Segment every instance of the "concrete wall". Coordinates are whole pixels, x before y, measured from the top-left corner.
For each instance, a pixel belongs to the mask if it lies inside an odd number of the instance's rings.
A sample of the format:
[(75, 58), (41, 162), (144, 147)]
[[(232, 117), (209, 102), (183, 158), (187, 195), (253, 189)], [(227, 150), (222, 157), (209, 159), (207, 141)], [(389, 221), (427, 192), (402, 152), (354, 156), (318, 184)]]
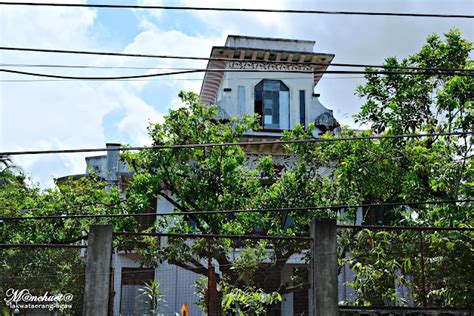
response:
[(117, 180), (117, 173), (131, 173), (128, 164), (119, 160), (118, 152), (111, 152), (109, 156), (105, 155), (98, 156), (86, 157), (86, 174), (89, 175), (92, 173), (94, 173), (103, 178), (109, 180)]
[[(254, 114), (255, 87), (262, 79), (281, 80), (289, 89), (289, 95), (290, 103), (289, 116), (290, 129), (300, 122), (300, 100), (299, 95), (301, 90), (305, 90), (305, 123), (308, 124), (316, 119), (320, 115), (326, 112), (332, 113), (320, 103), (317, 97), (313, 96), (313, 74), (291, 73), (286, 74), (267, 72), (230, 72), (225, 74), (218, 93), (218, 100), (217, 104), (231, 117), (240, 117), (244, 114)], [(244, 87), (245, 93), (245, 100), (243, 109), (239, 108), (238, 96), (239, 86)], [(224, 89), (229, 90), (231, 91), (224, 91)]]
[(237, 47), (257, 49), (263, 49), (280, 50), (293, 51), (308, 52), (312, 53), (315, 42), (314, 41), (300, 40), (285, 39), (271, 38), (258, 38), (243, 36), (237, 36), (229, 35), (226, 41), (225, 46), (232, 47)]
[[(300, 121), (299, 94), (299, 90), (305, 90), (305, 99), (307, 111), (307, 115), (309, 114), (308, 109), (311, 104), (311, 98), (313, 91), (312, 74), (291, 73), (285, 74), (276, 73), (248, 72), (231, 72), (225, 74), (222, 86), (219, 91), (218, 96), (218, 100), (222, 99), (223, 103), (223, 109), (232, 117), (239, 117), (238, 100), (238, 87), (242, 85), (245, 89), (245, 101), (244, 114), (254, 114), (255, 86), (264, 79), (281, 80), (289, 88), (290, 110), (290, 128), (293, 128)], [(231, 92), (225, 92), (228, 96), (224, 99), (223, 88), (230, 88)]]

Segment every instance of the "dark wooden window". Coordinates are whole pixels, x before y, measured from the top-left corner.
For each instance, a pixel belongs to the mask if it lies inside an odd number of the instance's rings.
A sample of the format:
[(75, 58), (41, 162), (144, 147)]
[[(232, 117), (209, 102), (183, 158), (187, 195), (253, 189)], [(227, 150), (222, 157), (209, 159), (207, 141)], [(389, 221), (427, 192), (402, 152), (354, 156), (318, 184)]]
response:
[(154, 277), (154, 269), (152, 268), (122, 268), (122, 285), (143, 285), (152, 281), (153, 281)]

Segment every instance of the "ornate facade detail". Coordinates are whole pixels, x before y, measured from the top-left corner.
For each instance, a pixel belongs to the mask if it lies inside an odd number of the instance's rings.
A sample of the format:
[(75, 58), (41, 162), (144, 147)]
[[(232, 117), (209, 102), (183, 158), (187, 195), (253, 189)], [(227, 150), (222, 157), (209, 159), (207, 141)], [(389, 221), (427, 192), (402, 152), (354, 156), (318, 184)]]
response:
[(275, 171), (277, 174), (279, 176), (283, 174), (294, 166), (294, 155), (279, 155), (265, 154), (261, 154), (247, 154), (247, 162), (249, 166), (253, 169), (257, 168), (258, 163), (261, 158), (267, 156), (272, 156), (273, 163), (275, 167)]
[(313, 72), (315, 65), (298, 64), (278, 63), (252, 62), (240, 61), (229, 61), (225, 63), (225, 69), (249, 70), (268, 71), (302, 71)]
[(317, 127), (324, 131), (331, 130), (340, 126), (340, 125), (337, 121), (332, 114), (332, 112), (325, 112), (317, 117), (314, 122)]

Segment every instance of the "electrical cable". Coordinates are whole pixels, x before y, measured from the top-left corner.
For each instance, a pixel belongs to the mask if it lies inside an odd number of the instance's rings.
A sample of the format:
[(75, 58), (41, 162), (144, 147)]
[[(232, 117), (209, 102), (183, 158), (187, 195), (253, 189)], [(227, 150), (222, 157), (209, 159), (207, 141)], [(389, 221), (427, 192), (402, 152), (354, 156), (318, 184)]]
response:
[(37, 52), (44, 53), (74, 54), (85, 55), (96, 55), (103, 56), (126, 57), (148, 58), (167, 59), (189, 60), (210, 61), (227, 61), (234, 62), (239, 61), (247, 63), (260, 63), (275, 64), (298, 65), (306, 65), (340, 67), (370, 68), (385, 69), (412, 70), (439, 71), (474, 72), (474, 70), (470, 69), (456, 68), (421, 67), (407, 66), (380, 65), (368, 64), (342, 63), (328, 63), (306, 62), (293, 61), (253, 60), (219, 57), (205, 57), (187, 56), (167, 55), (145, 54), (108, 52), (100, 51), (67, 50), (34, 48), (0, 46), (0, 50)]
[[(448, 204), (465, 203), (469, 203), (474, 202), (474, 199), (457, 199), (455, 200), (421, 201), (401, 202), (377, 203), (369, 203), (352, 205), (348, 204), (322, 206), (304, 207), (273, 208), (253, 209), (220, 210), (210, 211), (168, 212), (170, 213), (145, 213), (123, 214), (85, 214), (63, 215), (20, 216), (6, 216), (0, 217), (0, 221), (14, 221), (37, 220), (72, 219), (95, 218), (115, 218), (134, 217), (167, 216), (210, 215), (232, 214), (241, 213), (256, 213), (289, 212), (304, 212), (320, 210), (332, 210), (336, 212), (342, 209), (362, 208), (371, 207), (407, 206), (426, 205)], [(21, 212), (23, 210), (14, 210), (17, 212)]]
[(138, 75), (120, 76), (102, 77), (92, 77), (70, 76), (37, 73), (20, 71), (7, 69), (0, 69), (0, 72), (10, 73), (22, 75), (34, 76), (41, 77), (62, 79), (79, 80), (115, 80), (130, 79), (147, 78), (165, 76), (185, 74), (202, 72), (206, 70), (194, 70), (180, 71), (161, 73), (150, 74)]
[(248, 72), (253, 73), (257, 72), (274, 73), (291, 73), (314, 74), (350, 74), (393, 75), (420, 75), (431, 76), (436, 75), (459, 76), (474, 77), (474, 71), (470, 73), (447, 71), (438, 72), (428, 71), (414, 72), (392, 71), (338, 71), (327, 70), (321, 71), (291, 70), (263, 70), (251, 69), (253, 70), (245, 69), (215, 69), (197, 68), (193, 70), (161, 73), (137, 75), (121, 76), (99, 77), (70, 76), (49, 74), (5, 69), (0, 69), (0, 72), (11, 73), (15, 74), (40, 77), (64, 79), (79, 80), (117, 80), (130, 79), (147, 78), (164, 76), (185, 74), (203, 72), (209, 73), (210, 72), (216, 73), (243, 72)]
[(339, 11), (317, 10), (293, 9), (264, 9), (242, 8), (207, 7), (179, 6), (135, 5), (105, 4), (94, 4), (90, 3), (86, 4), (72, 3), (44, 3), (22, 2), (9, 2), (1, 1), (0, 5), (23, 6), (50, 7), (66, 7), (89, 8), (116, 9), (130, 9), (175, 10), (202, 11), (211, 11), (251, 13), (251, 12), (266, 13), (308, 14), (341, 15), (383, 16), (402, 17), (444, 18), (466, 18), (470, 19), (474, 18), (474, 15), (460, 14), (447, 14), (425, 13), (413, 13), (377, 12), (355, 11)]
[(38, 244), (19, 243), (15, 244), (0, 244), (0, 248), (87, 248), (87, 245), (81, 245), (61, 244)]
[(175, 67), (170, 67), (172, 66), (164, 67), (151, 67), (129, 66), (101, 66), (93, 65), (61, 64), (35, 64), (13, 63), (1, 63), (0, 67), (9, 67), (32, 68), (65, 68), (70, 69), (68, 68), (77, 69), (118, 69), (151, 70), (191, 70), (195, 68)]
[[(78, 79), (74, 80), (66, 79), (3, 79), (5, 80), (0, 79), (0, 82), (7, 83), (12, 83), (21, 82), (25, 83), (44, 82), (64, 82), (87, 81), (94, 81), (96, 80)], [(171, 78), (149, 79), (139, 79), (122, 79), (119, 81), (127, 81), (131, 82), (136, 81), (136, 82), (145, 81), (149, 82), (166, 81), (202, 81), (202, 78)], [(323, 80), (342, 80), (359, 79), (363, 79), (365, 76), (346, 76), (344, 77), (323, 77), (322, 81)], [(297, 77), (279, 77), (279, 79), (286, 80), (284, 79), (299, 80), (307, 80), (307, 78)], [(228, 78), (225, 80), (229, 81), (245, 79), (255, 79), (255, 77), (240, 77), (238, 78)], [(103, 81), (108, 81), (104, 79)]]
[(200, 148), (219, 147), (236, 146), (259, 145), (281, 145), (288, 144), (311, 143), (320, 143), (344, 141), (357, 141), (364, 140), (387, 139), (416, 138), (427, 137), (450, 136), (461, 136), (474, 135), (474, 131), (469, 132), (451, 132), (433, 133), (411, 134), (387, 135), (378, 135), (358, 137), (346, 137), (324, 138), (319, 138), (292, 140), (260, 141), (243, 142), (223, 143), (184, 144), (148, 146), (122, 147), (98, 148), (91, 148), (55, 150), (41, 150), (19, 151), (10, 151), (0, 152), (0, 156), (36, 155), (37, 154), (56, 154), (75, 153), (98, 152), (121, 151), (150, 150), (176, 149), (181, 148)]
[(370, 225), (337, 225), (337, 228), (348, 229), (357, 229), (361, 230), (365, 229), (370, 230), (388, 230), (401, 231), (406, 230), (427, 231), (474, 231), (474, 228), (470, 227), (447, 227), (425, 226), (392, 226)]
[(181, 233), (169, 233), (151, 232), (147, 233), (135, 232), (114, 232), (114, 236), (133, 236), (164, 237), (192, 238), (201, 238), (212, 239), (216, 238), (233, 239), (238, 239), (261, 240), (291, 240), (306, 241), (310, 241), (313, 239), (311, 237), (301, 236), (282, 236), (260, 235), (240, 235), (218, 234), (209, 234)]

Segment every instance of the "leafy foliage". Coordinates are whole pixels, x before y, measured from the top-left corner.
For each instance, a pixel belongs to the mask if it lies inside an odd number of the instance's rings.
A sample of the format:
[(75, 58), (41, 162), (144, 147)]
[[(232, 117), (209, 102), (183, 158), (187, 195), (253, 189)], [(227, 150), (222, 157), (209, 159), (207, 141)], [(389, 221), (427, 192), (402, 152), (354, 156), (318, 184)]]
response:
[[(128, 153), (123, 157), (136, 172), (127, 195), (129, 208), (141, 212), (158, 197), (166, 201), (181, 215), (158, 220), (155, 229), (171, 233), (240, 234), (254, 234), (258, 231), (271, 235), (307, 235), (308, 221), (302, 219), (290, 229), (284, 228), (287, 215), (272, 213), (198, 214), (206, 211), (290, 206), (302, 205), (302, 197), (314, 206), (318, 201), (318, 194), (313, 198), (309, 188), (305, 194), (295, 186), (304, 183), (304, 179), (298, 179), (298, 175), (288, 174), (285, 184), (280, 183), (275, 176), (271, 156), (263, 157), (255, 170), (247, 163), (247, 157), (241, 146), (225, 146), (153, 150), (147, 150), (136, 153)], [(251, 284), (250, 276), (258, 268), (262, 269), (257, 260), (264, 253), (271, 253), (265, 269), (278, 274), (285, 260), (305, 245), (288, 241), (264, 245), (266, 249), (259, 245), (246, 248), (244, 244), (235, 244), (229, 239), (215, 239), (209, 244), (203, 239), (186, 242), (183, 238), (167, 238), (165, 246), (157, 244), (155, 240), (148, 239), (149, 247), (138, 249), (146, 265), (155, 265), (165, 260), (184, 268), (208, 276), (207, 266), (202, 264), (209, 254), (218, 262), (222, 275), (218, 280), (225, 278), (230, 286), (247, 291), (251, 288), (258, 289), (259, 284)], [(246, 116), (239, 120), (233, 119), (227, 123), (216, 121), (217, 107), (202, 105), (197, 94), (181, 92), (180, 97), (187, 106), (170, 112), (162, 123), (150, 125), (149, 133), (154, 145), (225, 143), (235, 143), (250, 129), (258, 129), (256, 117)], [(241, 249), (240, 257), (233, 263), (230, 255), (236, 247)], [(318, 180), (307, 177), (309, 187), (317, 187)], [(221, 289), (220, 295), (222, 300), (224, 294)], [(281, 285), (275, 284), (274, 291)], [(304, 174), (304, 170), (300, 170), (299, 174)]]
[(159, 287), (160, 287), (160, 280), (155, 279), (149, 283), (145, 283), (143, 287), (139, 290), (145, 298), (145, 302), (149, 303), (151, 308), (152, 313), (153, 312), (157, 312), (160, 302), (164, 302), (164, 296), (162, 292)]
[[(472, 136), (465, 135), (458, 137), (447, 137), (441, 136), (420, 138), (320, 143), (313, 146), (297, 144), (290, 146), (290, 151), (301, 157), (300, 164), (330, 166), (329, 181), (323, 183), (327, 187), (324, 192), (331, 192), (334, 203), (374, 203), (472, 199), (473, 194), (474, 172), (472, 157)], [(351, 264), (355, 274), (355, 281), (350, 284), (354, 289), (356, 303), (366, 305), (405, 304), (397, 294), (396, 284), (402, 284), (411, 289), (412, 299), (416, 305), (461, 306), (473, 306), (474, 300), (467, 287), (473, 287), (466, 271), (472, 264), (472, 233), (452, 234), (453, 238), (441, 232), (424, 233), (420, 241), (424, 248), (423, 259), (419, 258), (421, 250), (419, 238), (411, 232), (387, 231), (372, 232), (368, 231), (344, 231), (339, 238), (340, 264)], [(356, 118), (358, 122), (369, 125), (372, 129), (361, 133), (347, 130), (336, 136), (324, 135), (329, 138), (338, 137), (370, 136), (379, 133), (388, 135), (412, 133), (471, 131), (474, 125), (474, 80), (473, 76), (417, 75), (390, 74), (386, 75), (377, 74), (377, 70), (367, 69), (372, 72), (366, 75), (366, 83), (357, 89), (357, 94), (365, 99), (365, 103)], [(409, 207), (368, 207), (363, 210), (363, 217), (356, 219), (367, 224), (426, 226), (472, 227), (473, 207), (468, 203), (447, 204), (413, 205)], [(387, 58), (384, 71), (404, 71), (398, 66), (472, 69), (473, 63), (467, 59), (472, 49), (472, 43), (462, 39), (458, 31), (453, 30), (445, 35), (445, 41), (435, 35), (430, 36), (421, 51), (399, 62), (395, 57)], [(297, 128), (286, 136), (290, 139), (302, 139), (310, 137), (311, 127), (307, 129)], [(345, 210), (345, 217), (355, 220), (355, 210)], [(457, 258), (463, 262), (456, 265), (453, 258)]]
[[(106, 183), (94, 177), (75, 180), (68, 180), (51, 189), (41, 189), (38, 185), (30, 184), (18, 179), (25, 179), (24, 175), (18, 175), (17, 180), (6, 183), (0, 191), (0, 216), (26, 217), (71, 214), (95, 214), (118, 213), (124, 212), (120, 192), (115, 188), (106, 188)], [(73, 309), (65, 312), (75, 315), (81, 315), (84, 280), (84, 263), (79, 249), (47, 249), (13, 248), (0, 250), (0, 265), (2, 269), (0, 276), (0, 301), (3, 302), (3, 298), (8, 288), (23, 289), (29, 289), (32, 294), (41, 295), (46, 292), (53, 293), (69, 293), (74, 294)], [(48, 244), (78, 244), (87, 234), (92, 223), (113, 223), (116, 230), (131, 229), (136, 226), (135, 220), (125, 219), (121, 220), (93, 219), (80, 220), (68, 219), (57, 219), (59, 220), (3, 221), (0, 226), (0, 243), (15, 244), (27, 244), (31, 243)]]
[(281, 295), (278, 292), (266, 293), (261, 289), (247, 288), (248, 289), (232, 288), (228, 293), (224, 294), (222, 301), (222, 306), (225, 312), (229, 312), (238, 313), (238, 315), (265, 315), (267, 310), (268, 306), (281, 301), (282, 299)]

